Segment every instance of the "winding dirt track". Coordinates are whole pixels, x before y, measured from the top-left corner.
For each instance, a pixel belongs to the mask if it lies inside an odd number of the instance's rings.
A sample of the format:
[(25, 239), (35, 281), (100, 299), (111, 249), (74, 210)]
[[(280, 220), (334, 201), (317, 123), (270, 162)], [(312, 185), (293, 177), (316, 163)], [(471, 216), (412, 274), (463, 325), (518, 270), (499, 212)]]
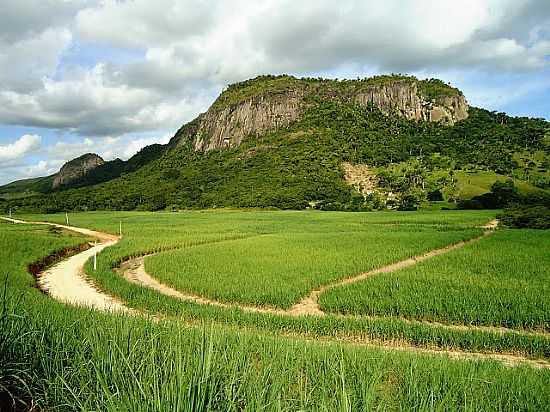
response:
[[(127, 307), (123, 303), (99, 290), (84, 275), (84, 265), (87, 260), (104, 249), (117, 243), (121, 239), (113, 235), (82, 228), (45, 222), (33, 222), (1, 217), (0, 219), (19, 224), (37, 224), (57, 227), (99, 239), (100, 243), (89, 249), (68, 258), (39, 275), (38, 283), (41, 289), (57, 300), (73, 305), (87, 307), (102, 311), (117, 312), (134, 315), (146, 315), (136, 310)], [(312, 292), (309, 296), (287, 311), (275, 309), (227, 304), (207, 299), (200, 296), (185, 294), (160, 283), (145, 272), (143, 265), (143, 257), (131, 260), (122, 265), (119, 270), (128, 280), (156, 290), (161, 293), (201, 304), (209, 304), (221, 307), (236, 307), (243, 310), (289, 316), (316, 315), (325, 315), (318, 308), (317, 299), (322, 291), (344, 284), (356, 282), (376, 273), (387, 273), (416, 263), (461, 247), (491, 234), (497, 223), (493, 221), (484, 226), (488, 230), (480, 237), (431, 251), (423, 255), (368, 272), (331, 284)], [(391, 350), (443, 355), (458, 359), (485, 360), (489, 359), (498, 361), (507, 366), (513, 367), (527, 365), (537, 368), (550, 369), (550, 362), (543, 359), (530, 359), (520, 355), (492, 353), (483, 353), (421, 347), (401, 342), (371, 341), (367, 339), (341, 338), (323, 338), (313, 339), (298, 335), (289, 335), (303, 340), (327, 343), (336, 342), (350, 343), (356, 345), (376, 346)]]
[(475, 238), (432, 250), (426, 253), (369, 271), (357, 274), (320, 287), (314, 290), (307, 296), (288, 310), (231, 303), (224, 303), (189, 293), (182, 292), (160, 282), (145, 271), (144, 258), (158, 254), (155, 253), (131, 259), (121, 265), (117, 271), (129, 281), (155, 290), (165, 295), (200, 304), (206, 304), (228, 308), (237, 308), (245, 311), (292, 316), (325, 316), (318, 303), (319, 296), (327, 290), (361, 281), (373, 275), (393, 272), (411, 266), (428, 259), (463, 247), (467, 244), (477, 241), (493, 233), (498, 224), (496, 219), (483, 226), (485, 230), (482, 235)]
[(56, 264), (39, 275), (37, 281), (39, 288), (57, 300), (74, 305), (88, 307), (104, 311), (129, 313), (134, 312), (121, 302), (97, 290), (86, 277), (84, 273), (84, 265), (88, 260), (106, 248), (117, 243), (121, 239), (113, 235), (82, 228), (45, 222), (30, 222), (7, 218), (1, 218), (7, 221), (22, 224), (33, 224), (53, 226), (98, 239), (100, 243), (96, 244), (91, 248), (70, 257)]

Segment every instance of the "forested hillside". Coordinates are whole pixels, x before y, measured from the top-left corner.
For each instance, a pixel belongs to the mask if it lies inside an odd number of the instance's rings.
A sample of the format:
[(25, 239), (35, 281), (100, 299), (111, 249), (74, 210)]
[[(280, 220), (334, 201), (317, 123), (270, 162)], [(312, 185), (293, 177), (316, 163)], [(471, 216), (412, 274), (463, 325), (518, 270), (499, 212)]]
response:
[[(470, 184), (481, 175), (491, 173), (499, 179), (514, 178), (521, 190), (544, 195), (550, 186), (550, 130), (548, 122), (540, 119), (517, 118), (472, 107), (468, 109), (467, 117), (450, 125), (443, 122), (409, 118), (401, 112), (384, 112), (373, 103), (359, 104), (356, 100), (328, 97), (326, 93), (307, 94), (303, 110), (296, 119), (265, 132), (249, 133), (237, 143), (230, 141), (220, 147), (197, 146), (197, 141), (205, 141), (197, 130), (204, 126), (206, 114), (182, 129), (168, 147), (157, 147), (144, 152), (153, 154), (136, 166), (110, 174), (99, 167), (90, 175), (79, 182), (80, 188), (4, 202), (4, 208), (12, 207), (45, 211), (110, 209), (144, 209), (148, 210), (219, 207), (271, 207), (301, 209), (308, 207), (343, 210), (364, 210), (382, 208), (414, 209), (425, 200), (456, 202), (465, 197), (460, 187)], [(225, 116), (236, 110), (239, 103), (260, 93), (262, 102), (280, 95), (281, 89), (273, 90), (273, 76), (228, 89), (212, 107)], [(361, 193), (344, 179), (343, 162), (368, 166), (376, 178), (376, 189)], [(419, 92), (435, 101), (453, 90), (438, 80), (420, 85)], [(107, 182), (90, 186), (84, 185), (99, 181)], [(262, 94), (262, 80), (267, 91)]]

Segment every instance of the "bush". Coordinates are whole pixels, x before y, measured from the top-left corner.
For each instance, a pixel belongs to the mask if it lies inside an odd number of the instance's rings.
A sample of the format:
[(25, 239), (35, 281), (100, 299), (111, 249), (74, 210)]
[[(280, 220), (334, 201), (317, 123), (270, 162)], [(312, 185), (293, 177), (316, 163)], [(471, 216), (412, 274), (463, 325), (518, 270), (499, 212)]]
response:
[(440, 189), (435, 189), (435, 190), (428, 192), (427, 197), (428, 200), (431, 201), (442, 201), (444, 200), (443, 195)]
[(550, 208), (543, 206), (524, 206), (522, 207), (516, 207), (507, 209), (502, 213), (497, 216), (501, 223), (508, 227), (515, 228), (550, 229)]
[(522, 198), (512, 180), (508, 180), (504, 182), (496, 181), (491, 187), (491, 191), (478, 196), (473, 197), (472, 199), (459, 202), (458, 207), (462, 209), (498, 209), (510, 206), (510, 205), (522, 202)]

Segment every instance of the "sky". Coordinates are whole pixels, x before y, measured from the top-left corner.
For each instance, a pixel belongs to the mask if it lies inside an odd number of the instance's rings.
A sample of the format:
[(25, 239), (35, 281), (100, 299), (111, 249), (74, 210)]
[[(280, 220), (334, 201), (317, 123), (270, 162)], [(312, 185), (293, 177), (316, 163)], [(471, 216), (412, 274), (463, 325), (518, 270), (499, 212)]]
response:
[(64, 162), (87, 152), (97, 153), (107, 160), (130, 157), (147, 144), (167, 142), (178, 128), (205, 110), (228, 84), (264, 74), (287, 74), (336, 78), (354, 78), (386, 73), (406, 73), (422, 78), (437, 77), (461, 89), (471, 105), (523, 116), (550, 118), (550, 0), (343, 0), (231, 0), (0, 0), (0, 184), (23, 178), (48, 175), (56, 172)]

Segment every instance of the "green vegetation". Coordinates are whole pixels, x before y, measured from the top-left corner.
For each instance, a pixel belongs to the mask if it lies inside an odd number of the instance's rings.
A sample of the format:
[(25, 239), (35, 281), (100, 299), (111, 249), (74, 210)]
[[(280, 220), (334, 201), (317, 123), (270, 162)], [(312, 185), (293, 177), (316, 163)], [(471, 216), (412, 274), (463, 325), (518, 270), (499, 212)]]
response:
[[(80, 188), (3, 202), (0, 209), (19, 207), (20, 211), (53, 212), (68, 210), (151, 210), (223, 207), (274, 207), (284, 209), (301, 209), (313, 207), (325, 210), (367, 210), (383, 208), (416, 209), (426, 200), (441, 199), (454, 203), (486, 192), (494, 181), (512, 177), (521, 192), (547, 193), (550, 186), (550, 147), (548, 143), (549, 125), (545, 120), (515, 117), (470, 107), (469, 117), (451, 127), (436, 123), (409, 121), (400, 116), (383, 114), (373, 107), (359, 107), (348, 98), (338, 99), (333, 96), (351, 96), (362, 89), (392, 81), (417, 81), (406, 76), (392, 75), (359, 80), (296, 79), (290, 76), (264, 76), (230, 86), (213, 105), (219, 110), (258, 94), (277, 94), (286, 90), (303, 91), (306, 102), (303, 117), (288, 126), (257, 136), (248, 136), (240, 146), (206, 152), (195, 152), (191, 139), (197, 131), (200, 117), (182, 127), (168, 146), (150, 146), (127, 162), (116, 160), (99, 167), (71, 186)], [(386, 205), (386, 198), (366, 199), (344, 182), (342, 162), (370, 165), (383, 179), (382, 190), (396, 190), (397, 200)], [(418, 81), (420, 93), (436, 100), (459, 92), (438, 80)]]
[(207, 244), (193, 248), (166, 252), (145, 259), (145, 267), (149, 273), (163, 282), (177, 289), (228, 302), (236, 302), (256, 305), (289, 308), (317, 287), (354, 274), (420, 254), (429, 250), (474, 237), (481, 233), (481, 229), (466, 229), (452, 225), (413, 224), (400, 226), (390, 224), (371, 224), (368, 215), (359, 220), (351, 218), (357, 223), (353, 229), (333, 224), (318, 228), (305, 224), (301, 227), (294, 222), (294, 227), (287, 227), (283, 233), (276, 232), (223, 243)]
[[(259, 138), (251, 137), (235, 148), (199, 153), (189, 145), (179, 147), (133, 172), (103, 184), (5, 203), (4, 208), (18, 206), (22, 210), (39, 210), (43, 212), (104, 209), (143, 210), (219, 207), (276, 207), (284, 209), (302, 209), (314, 204), (316, 208), (338, 210), (364, 210), (372, 208), (362, 196), (357, 196), (343, 180), (342, 161), (371, 165), (381, 172), (387, 170), (386, 176), (392, 174), (396, 163), (403, 162), (414, 171), (404, 187), (399, 183), (404, 198), (412, 194), (412, 199), (404, 201), (403, 208), (415, 207), (435, 188), (457, 200), (453, 190), (453, 173), (474, 164), (501, 173), (513, 173), (515, 165), (513, 155), (527, 144), (533, 151), (544, 147), (542, 140), (547, 122), (528, 119), (506, 117), (503, 124), (498, 115), (477, 109), (471, 109), (469, 118), (451, 127), (427, 123), (416, 123), (354, 106), (332, 102), (321, 102), (306, 113), (303, 119), (284, 129), (269, 133)], [(425, 185), (431, 176), (435, 176), (433, 184)]]
[(389, 274), (376, 275), (362, 282), (331, 290), (321, 297), (322, 307), (332, 312), (367, 315), (402, 316), (407, 318), (467, 324), (550, 330), (548, 314), (550, 310), (550, 257), (547, 246), (550, 236), (549, 232), (500, 230), (495, 235), (451, 253), (428, 260), (413, 267)]
[(13, 182), (0, 187), (0, 193), (2, 197), (9, 198), (4, 195), (15, 195), (18, 197), (24, 197), (25, 195), (39, 193), (46, 193), (51, 190), (53, 180), (53, 176), (49, 176), (45, 177), (42, 177), (26, 179)]
[(530, 205), (550, 206), (550, 192), (542, 190), (520, 191), (515, 185), (513, 180), (510, 179), (505, 181), (498, 180), (493, 183), (489, 192), (476, 196), (468, 200), (461, 200), (457, 205), (458, 208), (465, 209), (501, 209), (507, 207), (522, 205)]
[[(177, 315), (177, 321), (153, 322), (145, 319), (104, 314), (59, 304), (32, 287), (32, 278), (26, 271), (26, 265), (56, 250), (84, 242), (80, 237), (67, 238), (44, 227), (0, 223), (0, 273), (10, 273), (0, 303), (0, 407), (7, 409), (10, 394), (18, 400), (43, 410), (136, 410), (151, 411), (184, 410), (373, 410), (545, 410), (550, 393), (550, 371), (526, 367), (510, 368), (494, 361), (469, 361), (428, 354), (385, 350), (340, 343), (303, 341), (300, 335), (357, 339), (361, 336), (381, 340), (399, 340), (426, 346), (437, 345), (474, 350), (513, 351), (539, 357), (550, 356), (550, 339), (540, 336), (506, 332), (495, 333), (476, 330), (454, 330), (389, 318), (295, 318), (258, 314), (186, 303), (128, 283), (110, 270), (111, 266), (122, 257), (143, 252), (178, 247), (193, 248), (210, 241), (212, 246), (242, 242), (227, 239), (286, 231), (321, 233), (329, 229), (355, 233), (367, 224), (393, 231), (400, 225), (413, 231), (468, 230), (490, 219), (491, 212), (372, 213), (362, 214), (296, 212), (208, 211), (176, 214), (126, 213), (90, 213), (69, 215), (71, 224), (116, 232), (122, 219), (124, 239), (100, 255), (98, 271), (87, 270), (100, 287), (122, 297), (131, 306), (150, 309), (151, 313)], [(64, 215), (34, 216), (64, 222)], [(282, 337), (280, 332), (297, 336)]]
[[(456, 171), (454, 174), (457, 181), (458, 191), (459, 192), (458, 197), (461, 199), (469, 199), (481, 195), (490, 191), (493, 184), (498, 181), (503, 182), (511, 179), (509, 176), (501, 175), (488, 171), (473, 170), (475, 171)], [(540, 192), (542, 190), (524, 181), (513, 179), (514, 184), (518, 189), (520, 193), (527, 194), (535, 192)]]
[[(160, 314), (191, 322), (213, 321), (220, 324), (316, 337), (328, 337), (391, 341), (397, 340), (421, 346), (436, 346), (478, 351), (503, 352), (517, 352), (536, 357), (550, 357), (550, 338), (509, 332), (502, 333), (473, 330), (456, 330), (441, 326), (407, 322), (396, 318), (342, 318), (334, 316), (298, 318), (246, 312), (240, 309), (227, 309), (191, 303), (163, 295), (128, 282), (111, 270), (127, 257), (164, 250), (177, 249), (190, 250), (206, 243), (213, 246), (233, 243), (234, 239), (269, 233), (300, 232), (322, 233), (340, 230), (343, 238), (348, 233), (356, 232), (368, 223), (381, 228), (381, 239), (384, 235), (383, 229), (393, 231), (398, 226), (409, 227), (411, 232), (426, 230), (435, 233), (439, 230), (470, 230), (494, 218), (494, 213), (482, 211), (461, 211), (410, 213), (366, 213), (360, 214), (305, 212), (211, 211), (170, 214), (134, 213), (87, 213), (70, 215), (71, 224), (116, 232), (121, 219), (125, 237), (117, 245), (104, 251), (99, 258), (97, 272), (89, 264), (86, 272), (101, 289), (119, 298), (130, 306), (147, 312), (153, 315)], [(51, 219), (63, 224), (65, 215), (29, 216), (34, 219)]]
[(425, 98), (429, 100), (433, 100), (437, 101), (445, 97), (460, 95), (462, 94), (460, 90), (449, 85), (438, 79), (430, 78), (432, 79), (423, 80), (418, 82), (418, 88), (421, 95)]
[(266, 75), (229, 85), (213, 104), (213, 108), (219, 110), (235, 105), (253, 97), (263, 95), (277, 94), (288, 91), (300, 91), (305, 94), (306, 98), (333, 95), (337, 95), (342, 98), (346, 98), (368, 87), (375, 86), (381, 86), (398, 81), (416, 82), (428, 91), (439, 96), (441, 92), (447, 94), (460, 93), (458, 89), (454, 89), (441, 82), (446, 88), (436, 83), (432, 83), (433, 79), (429, 81), (419, 81), (415, 77), (397, 74), (380, 75), (367, 78), (350, 80), (346, 79), (298, 78), (288, 75)]
[(498, 217), (503, 225), (518, 229), (526, 228), (537, 229), (550, 229), (550, 208), (545, 206), (514, 206), (504, 210), (504, 212), (498, 215)]

